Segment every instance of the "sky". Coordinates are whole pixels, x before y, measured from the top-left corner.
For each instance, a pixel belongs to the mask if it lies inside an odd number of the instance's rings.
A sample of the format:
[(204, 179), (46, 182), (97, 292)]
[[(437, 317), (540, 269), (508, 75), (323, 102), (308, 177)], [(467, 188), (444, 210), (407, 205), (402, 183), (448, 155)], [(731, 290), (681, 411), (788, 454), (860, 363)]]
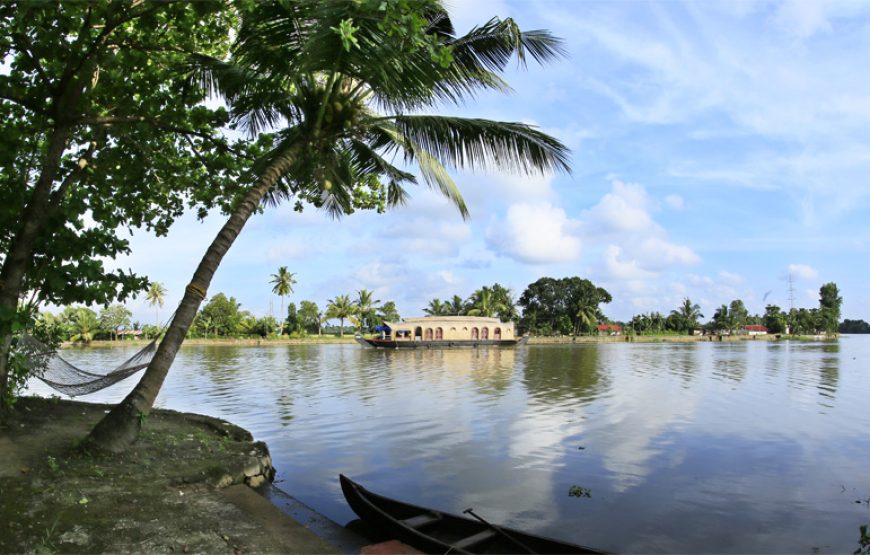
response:
[[(450, 170), (472, 213), (466, 222), (445, 199), (421, 186), (412, 188), (409, 205), (383, 214), (357, 213), (337, 221), (313, 208), (297, 214), (289, 203), (253, 217), (224, 260), (208, 292), (223, 292), (257, 315), (277, 313), (281, 301), (271, 293), (270, 277), (281, 265), (296, 273), (297, 284), (285, 303), (313, 299), (322, 309), (330, 298), (369, 288), (380, 301), (396, 301), (401, 316), (419, 316), (431, 298), (467, 297), (477, 288), (499, 282), (518, 295), (537, 278), (581, 276), (608, 290), (614, 298), (602, 311), (614, 321), (651, 311), (669, 312), (688, 296), (709, 320), (717, 306), (740, 298), (753, 313), (763, 313), (765, 305), (816, 307), (820, 285), (835, 281), (844, 299), (842, 317), (870, 320), (870, 297), (862, 281), (868, 273), (870, 142), (870, 3), (827, 1), (764, 2), (760, 1), (697, 2), (455, 0), (449, 4), (456, 28), (461, 32), (494, 16), (514, 18), (524, 30), (547, 29), (563, 40), (568, 56), (545, 66), (511, 67), (505, 75), (513, 90), (510, 94), (482, 94), (460, 106), (438, 106), (434, 112), (534, 124), (571, 148), (571, 174), (529, 176)], [(131, 239), (132, 254), (109, 263), (163, 283), (168, 291), (164, 316), (176, 306), (203, 253), (224, 221), (218, 213), (199, 223), (192, 214), (179, 220), (165, 239), (138, 233)], [(146, 324), (161, 316), (141, 297), (126, 304)]]

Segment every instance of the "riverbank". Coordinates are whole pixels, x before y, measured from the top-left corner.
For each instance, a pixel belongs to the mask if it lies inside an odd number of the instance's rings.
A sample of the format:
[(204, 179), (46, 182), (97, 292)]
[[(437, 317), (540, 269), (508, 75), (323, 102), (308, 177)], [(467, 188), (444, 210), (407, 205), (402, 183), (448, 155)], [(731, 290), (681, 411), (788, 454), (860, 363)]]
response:
[(813, 335), (787, 335), (768, 334), (764, 335), (623, 335), (601, 336), (574, 336), (530, 337), (528, 344), (537, 344), (541, 345), (550, 344), (590, 343), (670, 343), (763, 341), (780, 341), (784, 340), (807, 341), (825, 341), (836, 340), (838, 336)]
[(252, 488), (267, 485), (275, 474), (266, 445), (253, 439), (246, 430), (214, 418), (157, 409), (144, 419), (139, 441), (122, 455), (95, 455), (82, 452), (77, 446), (108, 408), (104, 405), (30, 397), (21, 399), (0, 427), (0, 553), (80, 552), (85, 553), (342, 553), (338, 547), (331, 545), (275, 507)]
[[(782, 340), (815, 341), (833, 340), (838, 336), (810, 335), (768, 335), (652, 335), (576, 336), (533, 336), (529, 338), (528, 344), (602, 343), (620, 343), (625, 342), (648, 343), (732, 342), (747, 341), (775, 341)], [(332, 336), (311, 336), (303, 338), (268, 338), (264, 339), (242, 338), (193, 338), (184, 340), (184, 346), (260, 346), (350, 344), (355, 343), (355, 339), (350, 335), (342, 337)], [(105, 340), (93, 341), (87, 345), (68, 343), (63, 344), (64, 348), (93, 347), (141, 346), (147, 345), (148, 340), (137, 339), (132, 340), (105, 341)]]

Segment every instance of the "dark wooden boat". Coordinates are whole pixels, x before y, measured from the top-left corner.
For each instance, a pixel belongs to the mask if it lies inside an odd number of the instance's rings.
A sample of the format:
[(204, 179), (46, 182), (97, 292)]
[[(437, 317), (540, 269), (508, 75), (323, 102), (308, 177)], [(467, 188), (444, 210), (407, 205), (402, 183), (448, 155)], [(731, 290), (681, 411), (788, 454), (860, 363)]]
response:
[(494, 347), (514, 347), (523, 345), (528, 341), (528, 336), (524, 336), (517, 339), (503, 340), (420, 340), (413, 341), (409, 340), (400, 340), (373, 338), (366, 338), (359, 336), (355, 336), (356, 341), (362, 345), (376, 348), (393, 349), (438, 349), (461, 348)]
[(516, 530), (493, 525), (488, 523), (402, 502), (370, 492), (344, 475), (340, 475), (341, 487), (348, 504), (362, 520), (382, 533), (426, 553), (437, 554), (453, 553), (470, 554), (548, 553), (559, 554), (603, 554), (607, 552), (530, 534)]

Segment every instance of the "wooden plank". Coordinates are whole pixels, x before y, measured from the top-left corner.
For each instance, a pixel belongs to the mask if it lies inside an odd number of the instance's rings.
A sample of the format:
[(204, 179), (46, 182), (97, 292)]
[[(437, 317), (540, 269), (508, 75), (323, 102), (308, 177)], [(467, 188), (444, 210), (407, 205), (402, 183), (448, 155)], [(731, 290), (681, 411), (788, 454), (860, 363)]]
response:
[(496, 535), (495, 531), (488, 529), (454, 542), (452, 545), (458, 549), (465, 550), (490, 539)]

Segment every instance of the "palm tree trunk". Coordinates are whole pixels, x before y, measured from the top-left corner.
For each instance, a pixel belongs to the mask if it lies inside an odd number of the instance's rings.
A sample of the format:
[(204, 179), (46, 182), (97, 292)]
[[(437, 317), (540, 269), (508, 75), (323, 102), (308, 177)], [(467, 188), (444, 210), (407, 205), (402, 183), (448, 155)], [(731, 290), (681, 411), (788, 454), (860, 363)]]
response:
[(183, 298), (151, 362), (136, 387), (96, 425), (86, 440), (86, 445), (103, 451), (121, 452), (137, 439), (142, 418), (149, 413), (178, 351), (184, 339), (220, 263), (250, 217), (254, 213), (267, 192), (289, 168), (299, 147), (270, 165), (247, 193), (208, 248), (185, 291)]

